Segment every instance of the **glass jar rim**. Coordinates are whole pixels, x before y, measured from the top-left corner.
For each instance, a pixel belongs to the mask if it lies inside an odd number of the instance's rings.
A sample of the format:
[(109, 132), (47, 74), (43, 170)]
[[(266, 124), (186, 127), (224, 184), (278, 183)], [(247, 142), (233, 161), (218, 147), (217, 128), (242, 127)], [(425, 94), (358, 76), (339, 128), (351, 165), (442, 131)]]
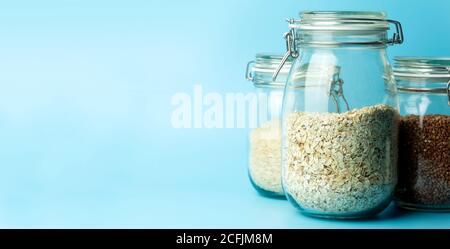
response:
[(387, 16), (385, 12), (357, 11), (303, 11), (299, 13), (301, 19), (290, 23), (290, 27), (293, 28), (308, 31), (387, 31), (389, 28), (389, 22), (386, 18)]
[[(394, 60), (393, 74), (396, 79), (398, 89), (404, 91), (420, 92), (443, 93), (449, 93), (450, 83), (450, 57), (423, 57), (401, 56), (396, 56)], [(402, 81), (409, 81), (414, 83), (414, 87), (406, 86)]]
[(394, 58), (394, 76), (409, 78), (432, 79), (436, 79), (450, 80), (450, 57), (414, 57), (398, 56)]
[[(320, 46), (357, 46), (361, 45), (365, 46), (378, 47), (388, 45), (402, 44), (404, 39), (401, 22), (385, 18), (388, 16), (383, 12), (353, 11), (305, 11), (300, 13), (300, 20), (288, 19), (289, 35), (285, 36), (289, 53), (296, 54), (296, 42), (301, 46), (317, 45)], [(391, 24), (395, 26), (395, 30), (390, 38), (387, 34)]]

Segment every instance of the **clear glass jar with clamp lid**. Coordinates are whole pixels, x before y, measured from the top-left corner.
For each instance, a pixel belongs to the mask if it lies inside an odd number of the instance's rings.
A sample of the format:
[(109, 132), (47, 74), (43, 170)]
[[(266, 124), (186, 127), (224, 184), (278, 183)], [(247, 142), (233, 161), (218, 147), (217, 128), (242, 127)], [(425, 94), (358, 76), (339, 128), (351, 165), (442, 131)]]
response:
[[(289, 19), (290, 31), (285, 34), (287, 51), (283, 59), (294, 58), (286, 84), (283, 103), (282, 120), (282, 183), (289, 201), (304, 213), (309, 215), (329, 218), (359, 218), (374, 215), (383, 210), (391, 201), (397, 181), (397, 164), (398, 106), (395, 82), (386, 52), (387, 45), (401, 44), (403, 40), (403, 32), (399, 22), (387, 19), (383, 12), (356, 12), (346, 11), (328, 12), (300, 12), (300, 20)], [(396, 29), (390, 38), (388, 31), (392, 23)]]
[(271, 78), (281, 61), (283, 55), (267, 54), (261, 53), (256, 55), (255, 60), (251, 61), (247, 64), (246, 78), (253, 83), (257, 101), (256, 109), (257, 113), (256, 127), (250, 130), (249, 139), (249, 155), (248, 168), (250, 180), (255, 189), (264, 196), (279, 198), (285, 198), (281, 182), (281, 134), (280, 117), (283, 93), (286, 79), (290, 69), (290, 60), (286, 60), (286, 65), (281, 71), (276, 81)]
[(401, 116), (399, 131), (399, 182), (396, 193), (396, 204), (407, 209), (431, 211), (450, 211), (450, 58), (424, 57), (395, 57), (394, 74), (396, 79), (400, 104), (400, 112)]

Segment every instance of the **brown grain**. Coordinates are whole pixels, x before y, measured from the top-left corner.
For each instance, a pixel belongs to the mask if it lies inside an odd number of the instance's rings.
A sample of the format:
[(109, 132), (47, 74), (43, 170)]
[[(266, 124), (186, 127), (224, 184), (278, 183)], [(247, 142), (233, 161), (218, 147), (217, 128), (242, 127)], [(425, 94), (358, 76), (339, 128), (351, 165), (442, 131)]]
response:
[(450, 116), (442, 115), (429, 115), (421, 117), (415, 115), (412, 115), (401, 118), (399, 129), (399, 180), (396, 196), (398, 200), (405, 203), (422, 206), (432, 206), (450, 208)]

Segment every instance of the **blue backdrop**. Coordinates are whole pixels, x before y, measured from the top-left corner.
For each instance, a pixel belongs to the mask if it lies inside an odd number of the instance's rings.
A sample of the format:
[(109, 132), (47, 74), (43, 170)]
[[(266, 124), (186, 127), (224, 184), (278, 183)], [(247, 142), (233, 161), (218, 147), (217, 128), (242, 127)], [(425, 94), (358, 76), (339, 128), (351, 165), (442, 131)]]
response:
[(388, 227), (450, 227), (450, 214), (405, 213), (392, 208), (373, 220), (336, 222), (303, 217), (285, 201), (264, 199), (255, 194), (248, 181), (246, 171), (246, 129), (174, 129), (170, 122), (173, 109), (171, 98), (177, 91), (192, 94), (194, 84), (201, 84), (204, 92), (248, 92), (253, 88), (243, 77), (245, 64), (258, 52), (284, 52), (282, 35), (287, 28), (284, 18), (295, 17), (300, 10), (363, 10), (386, 11), (391, 18), (402, 22), (405, 34), (405, 44), (389, 48), (389, 55), (450, 55), (450, 14), (450, 1), (441, 0), (419, 1), (327, 1), (323, 0), (285, 1), (200, 0), (188, 1), (101, 0), (97, 1), (57, 0), (30, 1), (19, 0), (0, 2), (0, 227), (244, 227), (249, 228), (268, 227)]

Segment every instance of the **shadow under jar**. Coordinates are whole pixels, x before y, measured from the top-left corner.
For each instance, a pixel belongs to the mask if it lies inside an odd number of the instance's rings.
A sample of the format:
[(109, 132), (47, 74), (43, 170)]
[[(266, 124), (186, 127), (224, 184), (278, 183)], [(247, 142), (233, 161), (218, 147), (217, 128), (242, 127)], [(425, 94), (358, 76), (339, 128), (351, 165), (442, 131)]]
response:
[[(283, 103), (282, 120), (282, 182), (288, 200), (304, 214), (325, 218), (345, 219), (366, 217), (374, 215), (385, 209), (391, 201), (397, 181), (397, 153), (398, 117), (396, 87), (386, 52), (387, 45), (402, 43), (403, 38), (400, 22), (386, 20), (385, 14), (380, 12), (302, 12), (299, 20), (289, 20), (290, 33), (286, 33), (287, 49), (286, 58), (295, 57), (286, 84)], [(396, 32), (392, 38), (388, 38), (388, 31), (391, 23), (395, 24)]]
[(450, 58), (414, 57), (396, 57), (395, 61), (394, 74), (396, 78), (400, 102), (400, 112), (401, 116), (399, 131), (399, 181), (395, 197), (397, 205), (407, 209), (427, 211), (450, 211)]
[(286, 67), (281, 71), (277, 80), (273, 80), (272, 76), (280, 63), (283, 55), (266, 54), (261, 53), (256, 55), (255, 60), (251, 61), (247, 64), (246, 78), (253, 83), (255, 91), (256, 107), (256, 126), (250, 130), (249, 139), (249, 166), (248, 168), (250, 181), (256, 190), (263, 196), (277, 198), (285, 198), (281, 181), (281, 131), (280, 118), (282, 99), (285, 83), (290, 67), (290, 61), (286, 61)]

